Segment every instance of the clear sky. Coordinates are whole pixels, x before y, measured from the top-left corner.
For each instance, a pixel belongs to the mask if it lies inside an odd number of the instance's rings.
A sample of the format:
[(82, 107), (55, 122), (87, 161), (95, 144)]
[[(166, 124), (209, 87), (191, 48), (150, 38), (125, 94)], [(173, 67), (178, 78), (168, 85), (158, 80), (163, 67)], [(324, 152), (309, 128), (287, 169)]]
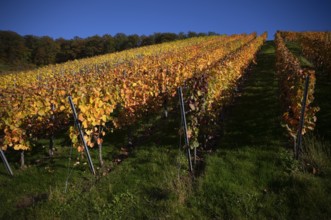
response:
[(38, 36), (48, 35), (54, 38), (62, 37), (69, 39), (75, 36), (84, 37), (107, 34), (113, 35), (120, 32), (127, 34), (152, 34), (156, 32), (186, 32), (190, 31), (201, 32), (213, 31), (221, 34), (246, 33), (256, 31), (260, 33), (267, 30), (271, 39), (275, 31), (280, 29), (285, 30), (302, 31), (306, 30), (331, 31), (331, 0), (325, 0), (240, 0), (133, 0), (0, 0), (0, 30), (11, 30), (23, 35), (31, 34)]

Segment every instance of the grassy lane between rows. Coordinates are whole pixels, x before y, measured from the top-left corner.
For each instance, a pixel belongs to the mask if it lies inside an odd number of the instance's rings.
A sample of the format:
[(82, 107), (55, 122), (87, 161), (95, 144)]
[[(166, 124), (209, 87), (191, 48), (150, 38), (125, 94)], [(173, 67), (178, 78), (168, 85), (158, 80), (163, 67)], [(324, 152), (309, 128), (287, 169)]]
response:
[(192, 205), (202, 212), (204, 217), (212, 219), (328, 219), (331, 215), (331, 185), (330, 170), (326, 169), (321, 175), (315, 175), (303, 169), (300, 162), (293, 160), (284, 131), (280, 125), (280, 110), (277, 79), (275, 71), (275, 51), (273, 42), (267, 42), (261, 50), (257, 58), (257, 65), (252, 69), (243, 85), (242, 92), (236, 100), (234, 105), (225, 112), (224, 137), (219, 141), (217, 152), (206, 157), (206, 167), (204, 175), (198, 180), (197, 189)]

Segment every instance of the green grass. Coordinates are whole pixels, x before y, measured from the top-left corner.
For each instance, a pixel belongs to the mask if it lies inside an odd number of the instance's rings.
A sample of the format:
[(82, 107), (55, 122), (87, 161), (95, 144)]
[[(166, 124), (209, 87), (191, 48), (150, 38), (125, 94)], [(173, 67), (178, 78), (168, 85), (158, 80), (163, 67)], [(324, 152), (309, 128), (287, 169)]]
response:
[(301, 66), (301, 67), (306, 68), (314, 68), (314, 66), (302, 53), (300, 46), (300, 44), (296, 42), (287, 42), (286, 45), (289, 50), (299, 59)]
[[(27, 168), (21, 171), (17, 162), (18, 157), (11, 152), (6, 154), (9, 159), (9, 161), (14, 173), (14, 177), (8, 177), (3, 166), (0, 167), (0, 181), (1, 183), (0, 198), (1, 205), (0, 214), (3, 218), (14, 218), (25, 217), (21, 214), (21, 210), (30, 209), (36, 204), (32, 200), (40, 200), (40, 202), (47, 201), (50, 192), (56, 188), (61, 190), (63, 192), (65, 188), (65, 184), (67, 176), (67, 165), (70, 151), (68, 147), (62, 147), (57, 144), (57, 150), (55, 153), (54, 159), (47, 158), (47, 148), (43, 149), (42, 146), (40, 151), (27, 152), (25, 156), (26, 160)], [(80, 185), (83, 181), (91, 178), (87, 165), (81, 165), (75, 167), (72, 171), (70, 182), (78, 182)], [(71, 164), (71, 168), (79, 155), (74, 151), (73, 156), (74, 160)], [(44, 198), (37, 199), (42, 196)]]
[(140, 150), (131, 156), (130, 160), (125, 161), (119, 166), (114, 169), (108, 176), (104, 177), (90, 187), (82, 191), (80, 186), (77, 188), (71, 184), (67, 194), (64, 194), (61, 188), (56, 188), (50, 192), (50, 197), (47, 203), (38, 204), (33, 210), (21, 210), (22, 215), (32, 219), (36, 214), (41, 217), (45, 214), (51, 218), (76, 219), (86, 218), (97, 219), (102, 219), (137, 218), (141, 219), (148, 218), (156, 218), (171, 214), (181, 216), (181, 213), (176, 214), (174, 210), (178, 208), (179, 201), (184, 201), (190, 189), (190, 182), (185, 172), (178, 170), (175, 161), (177, 155), (168, 151), (164, 145), (161, 151), (159, 146), (149, 146)]
[(325, 176), (330, 175), (331, 173), (331, 152), (330, 143), (326, 141), (319, 138), (317, 138), (311, 134), (304, 136), (303, 154), (302, 159), (304, 163), (305, 167), (306, 170), (316, 175)]
[[(66, 193), (65, 189), (70, 151), (64, 138), (57, 139), (54, 159), (47, 158), (47, 148), (40, 147), (26, 155), (28, 167), (25, 171), (18, 169), (18, 152), (5, 152), (14, 170), (15, 177), (9, 177), (6, 173), (4, 167), (0, 165), (0, 219), (319, 219), (328, 219), (331, 215), (331, 198), (330, 157), (326, 156), (322, 161), (319, 153), (330, 147), (329, 142), (322, 142), (318, 139), (305, 139), (305, 149), (309, 148), (312, 153), (306, 154), (303, 161), (317, 164), (321, 172), (313, 173), (307, 165), (293, 159), (284, 130), (280, 125), (280, 110), (277, 79), (275, 73), (275, 58), (273, 42), (267, 42), (257, 57), (257, 63), (246, 77), (233, 104), (224, 111), (224, 121), (222, 133), (210, 153), (205, 152), (201, 169), (196, 177), (192, 178), (187, 170), (187, 161), (183, 150), (179, 148), (178, 128), (180, 117), (176, 106), (169, 114), (169, 118), (165, 120), (158, 114), (147, 116), (129, 129), (118, 130), (105, 138), (104, 147), (105, 169), (97, 168), (97, 177), (93, 177), (90, 173), (85, 159), (80, 159), (80, 165), (73, 166), (79, 156), (74, 150), (69, 168), (71, 172)], [(97, 150), (91, 150), (92, 158), (98, 168)], [(134, 137), (132, 147), (127, 147), (130, 138), (128, 134)], [(130, 150), (128, 157), (123, 154), (123, 148)], [(39, 144), (47, 146), (47, 140), (42, 140)]]
[[(64, 192), (67, 173), (67, 166), (69, 154), (69, 147), (61, 147), (58, 140), (56, 155), (52, 161), (47, 159), (40, 166), (35, 164), (38, 157), (46, 153), (47, 149), (34, 155), (26, 154), (28, 169), (20, 171), (15, 163), (14, 175), (13, 179), (6, 175), (4, 169), (0, 168), (0, 181), (3, 187), (0, 193), (0, 201), (2, 205), (0, 217), (8, 219), (38, 219), (53, 218), (70, 219), (89, 218), (93, 219), (144, 218), (158, 218), (162, 216), (166, 218), (182, 218), (185, 214), (192, 215), (185, 207), (186, 201), (192, 190), (192, 183), (191, 178), (187, 171), (187, 161), (184, 153), (179, 147), (178, 127), (180, 118), (177, 112), (172, 112), (168, 121), (156, 115), (145, 118), (131, 128), (117, 131), (106, 138), (104, 149), (105, 161), (111, 172), (98, 170), (98, 175), (96, 179), (89, 173), (88, 164), (82, 165), (86, 160), (81, 160), (81, 165), (73, 167), (75, 160), (71, 162), (72, 175), (69, 180), (67, 192)], [(121, 157), (121, 148), (126, 147), (129, 139), (127, 133), (135, 137), (128, 158)], [(91, 153), (93, 161), (97, 161), (97, 152), (92, 149)], [(116, 165), (111, 161), (121, 159), (120, 165)], [(73, 158), (79, 157), (75, 151)], [(11, 160), (11, 165), (15, 162)]]

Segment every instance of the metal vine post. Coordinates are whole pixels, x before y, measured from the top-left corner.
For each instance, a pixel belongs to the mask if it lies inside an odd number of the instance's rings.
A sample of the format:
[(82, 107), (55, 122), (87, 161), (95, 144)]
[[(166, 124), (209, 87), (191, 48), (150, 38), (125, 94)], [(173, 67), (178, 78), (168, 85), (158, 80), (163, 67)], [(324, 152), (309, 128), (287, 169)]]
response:
[(86, 153), (87, 157), (91, 172), (92, 172), (94, 176), (96, 174), (95, 171), (91, 157), (85, 140), (81, 125), (78, 120), (76, 109), (72, 100), (72, 97), (70, 96), (68, 96), (69, 101), (71, 108), (73, 112), (74, 121), (79, 131), (79, 135), (84, 147), (84, 149)]

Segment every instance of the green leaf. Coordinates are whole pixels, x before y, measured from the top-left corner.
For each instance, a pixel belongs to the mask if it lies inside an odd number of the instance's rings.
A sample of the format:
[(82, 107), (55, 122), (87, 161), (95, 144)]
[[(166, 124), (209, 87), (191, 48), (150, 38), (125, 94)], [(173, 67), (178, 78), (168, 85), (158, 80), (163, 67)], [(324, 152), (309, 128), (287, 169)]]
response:
[(198, 141), (194, 140), (196, 141), (191, 142), (191, 148), (194, 148), (192, 149), (197, 148), (199, 147), (199, 145)]

